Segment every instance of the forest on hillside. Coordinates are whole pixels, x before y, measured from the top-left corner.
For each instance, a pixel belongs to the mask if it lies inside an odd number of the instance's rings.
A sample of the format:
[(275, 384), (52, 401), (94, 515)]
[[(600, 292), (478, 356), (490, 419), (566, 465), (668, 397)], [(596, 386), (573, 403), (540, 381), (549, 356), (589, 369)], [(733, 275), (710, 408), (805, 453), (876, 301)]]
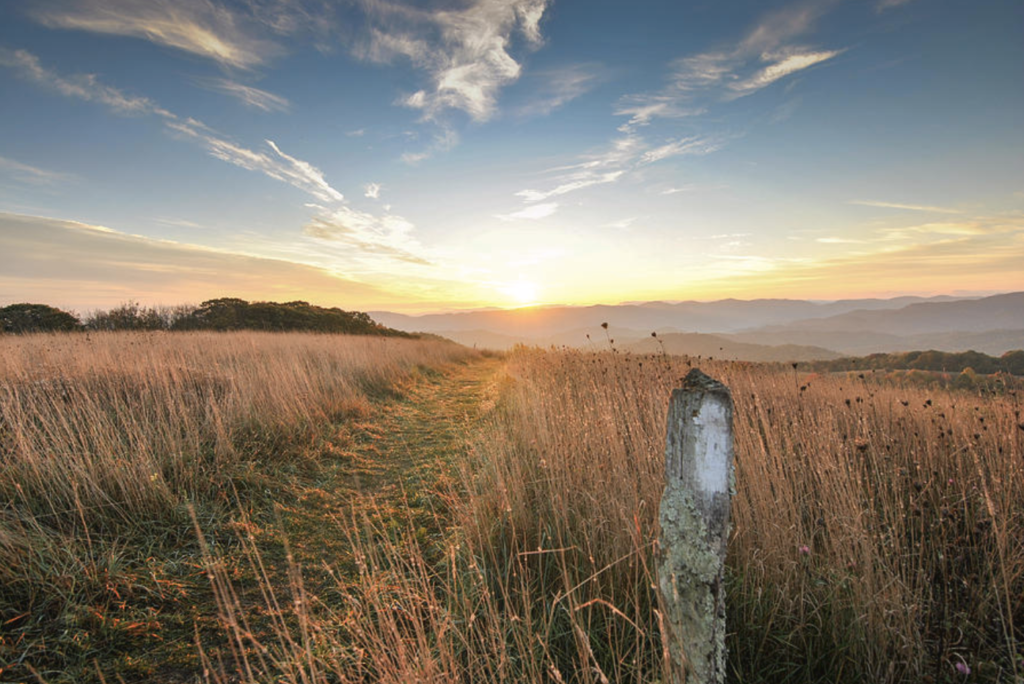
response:
[(72, 313), (44, 304), (19, 303), (0, 308), (0, 332), (14, 334), (41, 332), (107, 331), (194, 331), (198, 330), (227, 331), (249, 330), (278, 332), (293, 331), (414, 337), (411, 333), (398, 331), (376, 323), (367, 313), (316, 306), (304, 301), (278, 302), (251, 302), (236, 298), (218, 298), (204, 301), (200, 305), (158, 306), (146, 307), (134, 302), (127, 302), (109, 310), (95, 311), (82, 318)]
[(984, 375), (1003, 373), (1020, 376), (1024, 376), (1024, 350), (1009, 351), (997, 357), (973, 351), (955, 352), (946, 352), (930, 350), (893, 353), (876, 353), (861, 357), (846, 357), (839, 359), (813, 362), (806, 364), (807, 368), (820, 372), (834, 372), (876, 370), (915, 370), (948, 373), (960, 373), (967, 370)]

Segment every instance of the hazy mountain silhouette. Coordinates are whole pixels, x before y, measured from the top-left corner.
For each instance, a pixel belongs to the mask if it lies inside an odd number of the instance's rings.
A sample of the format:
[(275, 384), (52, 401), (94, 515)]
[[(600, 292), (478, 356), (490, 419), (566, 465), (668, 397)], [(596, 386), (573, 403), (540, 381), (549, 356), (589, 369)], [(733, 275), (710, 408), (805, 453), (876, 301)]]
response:
[[(398, 330), (436, 333), (470, 346), (506, 349), (518, 343), (541, 346), (606, 347), (612, 338), (618, 347), (649, 351), (660, 351), (661, 346), (649, 337), (656, 330), (668, 353), (700, 354), (747, 360), (803, 360), (835, 358), (829, 353), (860, 354), (928, 349), (947, 351), (975, 350), (997, 355), (1009, 350), (1024, 348), (1024, 292), (977, 298), (932, 297), (902, 297), (890, 299), (863, 299), (828, 302), (776, 299), (629, 303), (582, 307), (548, 307), (410, 316), (385, 312), (372, 312), (374, 320)], [(717, 337), (707, 340), (691, 333), (714, 333)]]
[(828, 349), (813, 346), (790, 344), (773, 346), (740, 342), (725, 336), (697, 333), (668, 333), (655, 338), (651, 337), (629, 344), (626, 349), (635, 353), (664, 353), (676, 355), (702, 356), (725, 360), (739, 360), (765, 362), (776, 362), (830, 360), (840, 358), (844, 355)]
[(710, 302), (685, 301), (676, 303), (656, 302), (578, 307), (542, 307), (505, 310), (491, 310), (412, 316), (387, 312), (370, 312), (375, 321), (388, 326), (410, 331), (425, 332), (483, 330), (504, 335), (538, 337), (545, 337), (576, 329), (593, 329), (606, 322), (613, 326), (648, 332), (662, 328), (685, 332), (731, 332), (810, 319), (823, 318), (860, 310), (898, 309), (914, 303), (956, 301), (949, 297), (930, 298), (901, 297), (892, 299), (864, 300), (846, 300), (826, 303), (798, 300), (774, 299), (744, 300), (729, 299)]

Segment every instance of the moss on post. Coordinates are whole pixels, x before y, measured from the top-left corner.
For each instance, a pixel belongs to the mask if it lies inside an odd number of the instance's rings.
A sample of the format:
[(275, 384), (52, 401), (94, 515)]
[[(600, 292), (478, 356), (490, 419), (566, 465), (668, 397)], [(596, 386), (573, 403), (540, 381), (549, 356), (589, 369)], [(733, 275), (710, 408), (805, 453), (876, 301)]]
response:
[(659, 583), (664, 605), (673, 683), (708, 684), (725, 682), (725, 625), (724, 564), (728, 534), (733, 459), (732, 400), (729, 389), (695, 368), (685, 377), (682, 389), (673, 390), (669, 408), (666, 444), (666, 488), (660, 505)]

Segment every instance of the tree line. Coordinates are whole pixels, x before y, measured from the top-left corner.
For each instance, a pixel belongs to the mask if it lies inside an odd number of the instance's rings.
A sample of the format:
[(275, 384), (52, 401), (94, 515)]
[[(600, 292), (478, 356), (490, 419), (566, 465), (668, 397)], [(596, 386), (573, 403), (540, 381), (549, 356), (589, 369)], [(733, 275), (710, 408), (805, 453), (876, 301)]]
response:
[(827, 361), (818, 361), (802, 365), (819, 372), (834, 372), (872, 370), (915, 370), (952, 373), (960, 373), (968, 369), (977, 374), (989, 375), (999, 373), (1008, 373), (1012, 375), (1024, 376), (1024, 351), (1020, 350), (1009, 351), (997, 357), (974, 351), (956, 352), (946, 352), (930, 350), (895, 353), (876, 353), (861, 357), (850, 357)]
[(190, 305), (147, 307), (134, 302), (127, 302), (109, 310), (95, 311), (81, 318), (74, 314), (48, 305), (23, 303), (0, 307), (0, 332), (11, 334), (42, 332), (105, 331), (183, 331), (206, 330), (222, 331), (243, 330), (276, 331), (306, 331), (327, 333), (364, 334), (407, 337), (415, 336), (377, 324), (367, 313), (316, 306), (304, 301), (278, 302), (251, 302), (236, 298), (218, 298), (205, 301), (197, 306)]

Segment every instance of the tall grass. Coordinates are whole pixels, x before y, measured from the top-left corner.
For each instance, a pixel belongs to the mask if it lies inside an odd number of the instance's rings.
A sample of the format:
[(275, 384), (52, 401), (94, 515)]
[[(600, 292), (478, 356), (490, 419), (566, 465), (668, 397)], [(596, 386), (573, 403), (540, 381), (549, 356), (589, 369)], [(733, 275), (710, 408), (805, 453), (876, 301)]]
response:
[[(122, 598), (117, 579), (126, 566), (144, 564), (193, 534), (187, 507), (194, 506), (205, 520), (226, 519), (236, 504), (233, 491), (259, 492), (269, 462), (285, 469), (301, 468), (303, 459), (316, 458), (318, 439), (346, 418), (367, 412), (369, 400), (395, 391), (419, 368), (471, 357), (469, 350), (445, 342), (360, 336), (248, 333), (94, 333), (87, 335), (0, 336), (0, 574), (0, 619), (11, 628), (33, 621), (79, 622), (67, 610), (87, 610), (95, 597)], [(23, 653), (25, 642), (0, 656)], [(0, 652), (7, 641), (0, 632)]]
[[(239, 537), (265, 593), (261, 616), (273, 616), (271, 631), (249, 629), (252, 594), (240, 597), (215, 547), (208, 547), (207, 563), (222, 623), (235, 646), (227, 655), (206, 654), (210, 681), (361, 682), (666, 682), (655, 564), (667, 397), (696, 359), (520, 349), (509, 355), (494, 398), (465, 436), (469, 447), (438, 482), (431, 523), (407, 501), (372, 496), (324, 524), (341, 524), (353, 553), (333, 569), (337, 586), (312, 595), (294, 567), (285, 586), (275, 586), (255, 541)], [(1024, 672), (1024, 432), (1019, 397), (885, 385), (854, 376), (808, 376), (795, 370), (703, 360), (700, 367), (731, 387), (735, 403), (737, 485), (727, 563), (730, 678), (740, 682), (950, 682), (970, 680), (1018, 683)], [(93, 338), (90, 362), (77, 361), (65, 337), (4, 342), (4, 457), (0, 485), (11, 502), (0, 517), (0, 571), (7, 582), (41, 575), (33, 559), (59, 566), (60, 548), (41, 555), (37, 538), (74, 539), (80, 551), (97, 530), (121, 530), (177, 514), (187, 499), (216, 501), (227, 473), (245, 473), (247, 459), (280, 459), (299, 452), (315, 459), (316, 449), (293, 449), (316, 438), (316, 426), (362, 409), (368, 393), (382, 393), (414, 365), (452, 359), (452, 348), (396, 340), (339, 342), (335, 337), (199, 336), (174, 338)], [(85, 554), (91, 564), (116, 564), (118, 548), (107, 544), (105, 560)], [(63, 586), (50, 566), (48, 592)]]
[[(729, 549), (729, 617), (732, 672), (742, 681), (917, 681), (926, 676), (947, 680), (958, 661), (988, 675), (1014, 672), (1024, 636), (1024, 460), (1018, 396), (987, 397), (865, 384), (860, 378), (818, 377), (811, 381), (754, 365), (704, 362), (705, 369), (731, 386), (736, 404), (737, 491)], [(489, 440), (481, 482), (471, 498), (471, 520), (483, 547), (521, 554), (530, 549), (557, 548), (532, 574), (541, 590), (531, 590), (529, 606), (545, 595), (564, 599), (576, 621), (607, 650), (601, 666), (620, 682), (651, 675), (630, 668), (630, 663), (655, 663), (658, 647), (649, 568), (662, 480), (665, 405), (670, 389), (688, 369), (679, 361), (608, 354), (521, 352), (509, 364), (516, 383), (496, 440)]]
[[(977, 681), (1020, 682), (1024, 621), (1024, 434), (1017, 395), (987, 396), (880, 385), (853, 376), (816, 377), (747, 364), (703, 361), (702, 368), (731, 386), (736, 405), (737, 484), (728, 559), (729, 677), (742, 682), (932, 682)], [(327, 633), (306, 627), (302, 654), (327, 653), (304, 673), (332, 671), (341, 681), (666, 682), (660, 613), (654, 573), (667, 397), (694, 361), (618, 354), (519, 350), (510, 356), (501, 398), (475, 439), (447, 511), (438, 514), (438, 526), (449, 529), (445, 542), (424, 542), (411, 520), (397, 531), (374, 518), (346, 521), (360, 565), (357, 579), (338, 585), (347, 600), (326, 622), (306, 611), (308, 623), (338, 626)]]

